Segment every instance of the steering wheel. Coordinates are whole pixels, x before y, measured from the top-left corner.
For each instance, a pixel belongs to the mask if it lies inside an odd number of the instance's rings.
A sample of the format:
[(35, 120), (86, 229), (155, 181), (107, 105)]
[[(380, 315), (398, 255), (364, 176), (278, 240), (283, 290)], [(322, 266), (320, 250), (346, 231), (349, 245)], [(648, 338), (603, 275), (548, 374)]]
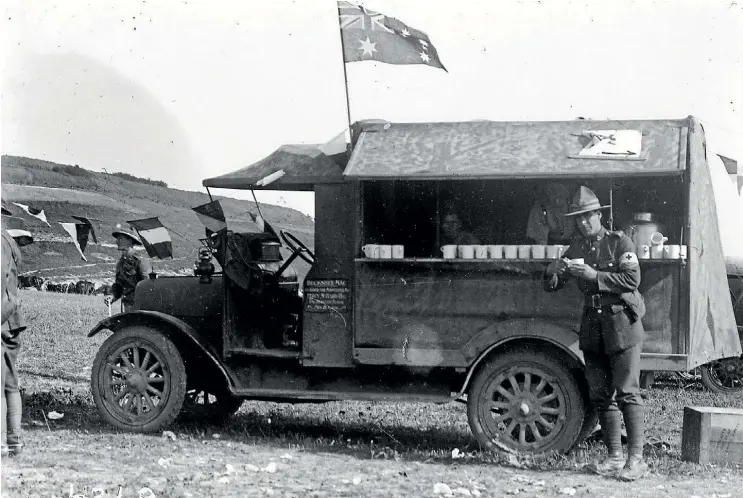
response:
[(298, 256), (310, 265), (314, 265), (315, 261), (315, 257), (312, 251), (302, 242), (296, 237), (287, 231), (281, 230), (280, 233), (281, 237), (292, 252), (289, 261)]

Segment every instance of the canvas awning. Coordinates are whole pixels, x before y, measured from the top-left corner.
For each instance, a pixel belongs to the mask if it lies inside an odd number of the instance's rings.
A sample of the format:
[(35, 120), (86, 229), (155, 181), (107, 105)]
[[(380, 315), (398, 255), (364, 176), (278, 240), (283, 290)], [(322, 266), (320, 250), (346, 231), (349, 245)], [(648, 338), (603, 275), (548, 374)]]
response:
[[(326, 155), (321, 149), (322, 145), (282, 145), (273, 153), (257, 162), (233, 172), (216, 177), (203, 180), (202, 184), (206, 187), (234, 189), (242, 189), (293, 190), (302, 191), (313, 190), (314, 185), (320, 183), (335, 183), (344, 181), (342, 174), (345, 154)], [(279, 176), (283, 170), (283, 176), (265, 185), (261, 185), (260, 181), (272, 175)]]
[[(544, 178), (556, 175), (571, 176), (666, 174), (681, 173), (685, 168), (689, 118), (677, 120), (601, 121), (583, 120), (559, 122), (494, 122), (486, 121), (447, 123), (374, 123), (363, 125), (343, 176), (352, 179), (479, 179), (513, 177), (532, 178)], [(598, 157), (584, 154), (592, 134), (609, 130), (635, 130), (641, 133), (640, 153), (632, 155), (608, 154)]]

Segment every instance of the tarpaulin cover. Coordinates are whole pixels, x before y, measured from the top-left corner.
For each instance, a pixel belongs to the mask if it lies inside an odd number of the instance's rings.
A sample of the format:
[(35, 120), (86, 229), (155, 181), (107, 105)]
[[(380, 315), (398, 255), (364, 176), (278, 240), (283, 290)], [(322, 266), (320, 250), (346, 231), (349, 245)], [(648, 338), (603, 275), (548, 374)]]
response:
[[(328, 156), (320, 150), (321, 145), (283, 145), (274, 152), (262, 160), (230, 173), (212, 178), (206, 179), (202, 182), (205, 187), (239, 189), (298, 190), (298, 191), (313, 190), (313, 185), (319, 183), (335, 183), (344, 181), (342, 174), (342, 158), (334, 156)], [(284, 175), (265, 186), (256, 185), (259, 180), (283, 170)]]
[(741, 355), (741, 347), (732, 307), (726, 273), (726, 263), (723, 252), (714, 193), (710, 173), (707, 165), (704, 133), (699, 123), (692, 119), (689, 131), (689, 172), (690, 176), (688, 256), (689, 262), (690, 340), (687, 363), (689, 370), (718, 358), (737, 357)]
[[(687, 118), (680, 120), (600, 121), (584, 120), (561, 122), (493, 122), (485, 121), (448, 123), (368, 124), (362, 127), (344, 175), (354, 179), (446, 179), (528, 177), (549, 177), (553, 175), (591, 176), (604, 175), (678, 173), (685, 168), (683, 153), (686, 147), (684, 133), (690, 122)], [(609, 155), (597, 158), (578, 155), (591, 140), (584, 134), (592, 130), (638, 130), (642, 132), (641, 153), (635, 156)]]

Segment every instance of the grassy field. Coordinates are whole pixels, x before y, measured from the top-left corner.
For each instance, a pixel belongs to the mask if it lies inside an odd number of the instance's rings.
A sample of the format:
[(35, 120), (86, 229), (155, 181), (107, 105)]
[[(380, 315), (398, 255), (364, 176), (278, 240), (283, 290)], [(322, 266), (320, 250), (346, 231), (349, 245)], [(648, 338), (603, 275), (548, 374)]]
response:
[[(99, 486), (109, 496), (136, 496), (139, 489), (147, 485), (159, 496), (433, 496), (436, 483), (446, 483), (456, 496), (606, 496), (675, 496), (734, 497), (743, 489), (743, 472), (739, 465), (704, 466), (681, 462), (680, 451), (683, 406), (693, 405), (743, 407), (741, 395), (715, 395), (705, 390), (700, 382), (663, 374), (653, 387), (645, 391), (648, 444), (644, 450), (653, 473), (638, 483), (625, 483), (586, 474), (580, 468), (603, 452), (603, 445), (590, 441), (569, 454), (532, 459), (499, 457), (481, 451), (469, 431), (464, 404), (445, 405), (338, 402), (314, 405), (294, 405), (259, 402), (247, 402), (226, 427), (180, 422), (171, 427), (176, 439), (117, 432), (102, 423), (90, 396), (89, 379), (93, 358), (104, 337), (86, 338), (87, 331), (108, 313), (100, 297), (23, 292), (21, 297), (30, 328), (23, 333), (19, 367), (23, 390), (26, 451), (16, 459), (2, 461), (3, 496), (68, 496), (70, 488), (83, 496), (101, 496), (92, 490)], [(51, 410), (65, 415), (61, 420), (48, 420)], [(461, 456), (452, 457), (454, 448)]]

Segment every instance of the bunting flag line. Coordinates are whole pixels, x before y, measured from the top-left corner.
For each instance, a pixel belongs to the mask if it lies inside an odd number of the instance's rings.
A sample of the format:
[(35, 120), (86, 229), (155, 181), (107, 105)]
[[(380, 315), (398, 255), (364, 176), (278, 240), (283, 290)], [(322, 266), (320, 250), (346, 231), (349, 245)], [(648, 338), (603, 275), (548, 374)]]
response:
[(14, 202), (12, 203), (24, 210), (28, 214), (44, 222), (50, 227), (52, 227), (47, 220), (46, 216), (43, 210), (41, 210), (19, 203)]
[(212, 201), (212, 202), (192, 208), (196, 213), (202, 224), (211, 232), (219, 232), (219, 231), (227, 228), (226, 219), (223, 210), (219, 201)]
[(173, 257), (172, 245), (172, 241), (168, 231), (157, 217), (153, 217), (145, 219), (128, 221), (129, 224), (137, 231), (148, 254), (152, 258), (156, 257), (162, 259)]
[(446, 70), (441, 61), (437, 51), (426, 34), (407, 25), (398, 20), (370, 10), (347, 1), (338, 1), (339, 20), (344, 53), (344, 62), (354, 62), (370, 60), (391, 64), (422, 64)]
[(78, 220), (83, 224), (89, 227), (89, 232), (93, 242), (97, 244), (98, 242), (94, 227), (90, 220), (87, 218), (79, 216), (71, 215), (71, 217)]
[[(3, 227), (8, 234), (14, 239), (19, 247), (22, 247), (27, 245), (33, 243), (33, 235), (27, 230), (23, 219), (18, 217), (5, 215), (7, 216), (3, 220)], [(4, 215), (7, 210), (4, 210), (3, 213)]]
[(84, 254), (84, 250), (87, 244), (90, 227), (84, 224), (74, 223), (67, 223), (59, 222), (62, 227), (70, 236), (75, 246), (78, 250), (83, 260), (87, 262), (88, 261)]

